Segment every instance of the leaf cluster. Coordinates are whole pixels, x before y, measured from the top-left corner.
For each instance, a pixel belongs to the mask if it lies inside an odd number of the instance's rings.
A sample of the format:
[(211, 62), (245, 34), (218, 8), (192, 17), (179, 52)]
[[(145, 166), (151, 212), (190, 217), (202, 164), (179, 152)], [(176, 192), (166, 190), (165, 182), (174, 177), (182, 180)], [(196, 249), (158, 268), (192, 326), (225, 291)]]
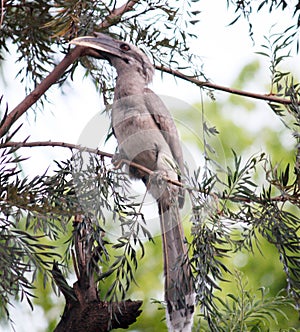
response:
[[(269, 37), (264, 36), (265, 41), (266, 43), (261, 45), (263, 51), (258, 52), (256, 53), (269, 58), (270, 63), (271, 85), (271, 94), (276, 93), (280, 96), (282, 96), (282, 89), (288, 84), (284, 84), (284, 80), (289, 76), (289, 72), (283, 72), (280, 70), (280, 66), (284, 60), (290, 56), (291, 48), (297, 34), (297, 30), (295, 30), (293, 26), (289, 26), (284, 32), (276, 33), (271, 33)], [(284, 95), (287, 96), (286, 92)]]
[[(240, 272), (234, 271), (234, 283), (237, 293), (238, 294), (227, 293), (225, 300), (217, 297), (218, 311), (218, 315), (212, 316), (211, 318), (215, 327), (212, 331), (228, 332), (249, 331), (254, 332), (265, 331), (269, 331), (268, 327), (269, 327), (272, 321), (278, 322), (278, 317), (287, 319), (286, 315), (282, 309), (286, 307), (292, 307), (291, 301), (283, 294), (280, 293), (273, 297), (268, 296), (268, 289), (260, 288), (259, 292), (255, 292), (249, 288), (243, 277), (244, 277)], [(200, 320), (198, 331), (207, 331), (207, 324), (201, 324), (202, 321)]]
[[(141, 238), (152, 240), (151, 235), (146, 227), (144, 218), (134, 197), (130, 197), (129, 182), (126, 175), (119, 171), (107, 169), (103, 159), (89, 153), (77, 152), (69, 161), (58, 164), (60, 168), (52, 179), (65, 194), (70, 204), (76, 203), (76, 214), (81, 214), (90, 220), (92, 229), (87, 233), (90, 235), (80, 240), (85, 242), (91, 257), (91, 273), (97, 273), (96, 279), (99, 284), (99, 289), (109, 301), (116, 301), (124, 299), (131, 283), (134, 279), (134, 273), (138, 266), (138, 262), (144, 255), (144, 245)], [(74, 236), (88, 225), (83, 221), (75, 227), (73, 236), (68, 240), (70, 249), (74, 244)], [(110, 235), (113, 231), (112, 222), (122, 232), (110, 242)], [(65, 261), (68, 262), (70, 250), (67, 248)], [(141, 250), (140, 259), (137, 255)], [(107, 291), (102, 291), (105, 286)]]
[(62, 210), (52, 205), (52, 201), (48, 195), (47, 178), (45, 174), (36, 177), (32, 179), (25, 178), (21, 176), (18, 165), (24, 159), (18, 156), (18, 147), (12, 148), (4, 148), (0, 149), (0, 163), (1, 167), (0, 176), (0, 246), (1, 254), (0, 263), (1, 267), (0, 290), (0, 297), (1, 309), (8, 315), (7, 305), (11, 303), (11, 299), (20, 296), (21, 300), (25, 297), (32, 308), (32, 305), (30, 300), (31, 292), (33, 288), (32, 284), (35, 279), (37, 271), (43, 274), (44, 282), (47, 281), (52, 262), (52, 260), (59, 257), (55, 250), (55, 246), (45, 243), (46, 236), (52, 240), (58, 237), (59, 226), (56, 221), (61, 219), (63, 214)]
[[(247, 161), (243, 162), (241, 157), (236, 152), (232, 152), (232, 165), (228, 164), (227, 169), (215, 162), (214, 151), (213, 147), (208, 148), (210, 136), (218, 134), (218, 130), (211, 126), (212, 130), (208, 130), (208, 125), (204, 121), (204, 142), (206, 149), (206, 162), (202, 171), (199, 167), (198, 172), (188, 176), (190, 192), (193, 203), (191, 253), (191, 262), (195, 271), (195, 284), (197, 296), (206, 323), (212, 331), (220, 331), (220, 321), (227, 316), (223, 313), (219, 316), (220, 302), (215, 296), (216, 290), (220, 289), (220, 281), (224, 281), (232, 273), (224, 263), (224, 258), (230, 256), (237, 251), (244, 250), (254, 253), (254, 247), (260, 249), (259, 239), (260, 235), (276, 248), (278, 254), (278, 258), (286, 275), (287, 287), (287, 292), (294, 302), (295, 306), (299, 308), (299, 271), (300, 265), (299, 254), (300, 250), (299, 227), (299, 163), (280, 165), (273, 165), (264, 153), (250, 157)], [(255, 176), (262, 172), (267, 177), (260, 183)], [(294, 120), (298, 117), (298, 112), (293, 112)], [(264, 329), (256, 326), (253, 331)], [(298, 148), (295, 152), (298, 161)], [(245, 292), (246, 299), (250, 301), (247, 294)]]
[[(258, 1), (244, 0), (227, 0), (227, 7), (233, 7), (237, 15), (234, 19), (230, 24), (231, 25), (235, 24), (242, 16), (247, 20), (249, 28), (249, 36), (253, 39), (253, 26), (251, 22), (251, 14), (255, 12), (262, 15), (266, 15), (263, 13), (263, 9), (267, 9), (269, 13), (271, 13), (279, 9), (284, 13), (286, 11), (290, 8), (289, 3), (285, 0), (262, 0)], [(294, 8), (293, 16), (291, 19), (297, 17), (296, 21), (293, 25), (293, 28), (296, 29), (300, 27), (299, 12), (300, 8), (299, 3), (296, 2), (293, 4)]]
[(47, 1), (18, 1), (10, 0), (5, 2), (5, 14), (1, 28), (0, 40), (1, 56), (1, 60), (5, 56), (3, 50), (17, 56), (16, 61), (20, 63), (21, 68), (18, 74), (20, 81), (30, 86), (33, 82), (34, 86), (41, 81), (49, 70), (54, 64), (53, 42), (51, 39), (51, 30), (45, 29), (45, 25), (51, 18), (51, 2)]

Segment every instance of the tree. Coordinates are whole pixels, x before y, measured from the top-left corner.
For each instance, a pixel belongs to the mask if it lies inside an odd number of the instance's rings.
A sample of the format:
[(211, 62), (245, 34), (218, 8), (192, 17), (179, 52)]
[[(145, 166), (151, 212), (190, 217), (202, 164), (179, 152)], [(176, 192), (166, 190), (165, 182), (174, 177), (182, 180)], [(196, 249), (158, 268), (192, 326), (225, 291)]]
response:
[[(278, 165), (272, 156), (263, 152), (248, 156), (241, 141), (237, 151), (223, 150), (227, 160), (218, 157), (216, 139), (223, 136), (217, 118), (205, 119), (209, 107), (206, 102), (199, 106), (203, 115), (199, 118), (192, 112), (191, 118), (202, 123), (203, 141), (198, 148), (204, 156), (202, 166), (192, 173), (187, 166), (186, 187), (191, 199), (189, 245), (200, 316), (194, 324), (198, 330), (226, 331), (267, 330), (278, 313), (284, 315), (283, 306), (298, 308), (300, 299), (299, 215), (299, 86), (290, 72), (282, 72), (280, 67), (297, 41), (299, 4), (295, 3), (294, 17), (297, 21), (280, 34), (274, 34), (266, 38), (260, 54), (269, 59), (271, 79), (269, 94), (250, 93), (243, 90), (220, 86), (209, 82), (202, 71), (200, 58), (190, 53), (189, 40), (198, 37), (188, 29), (198, 23), (200, 11), (192, 6), (192, 2), (201, 7), (200, 1), (187, 2), (184, 8), (176, 1), (172, 7), (167, 1), (128, 1), (118, 8), (113, 0), (106, 4), (100, 1), (1, 1), (0, 42), (3, 58), (16, 47), (19, 61), (24, 65), (17, 76), (29, 94), (21, 103), (12, 110), (2, 102), (0, 130), (1, 166), (0, 180), (1, 228), (0, 238), (1, 258), (1, 310), (9, 316), (9, 304), (12, 298), (26, 298), (32, 307), (31, 292), (38, 296), (33, 281), (42, 279), (44, 284), (53, 281), (66, 299), (64, 314), (55, 331), (106, 330), (116, 327), (126, 328), (140, 316), (141, 301), (125, 300), (133, 281), (138, 282), (138, 266), (149, 249), (144, 240), (153, 241), (138, 201), (129, 197), (130, 183), (122, 169), (111, 169), (107, 162), (113, 155), (88, 146), (82, 146), (66, 142), (43, 141), (33, 142), (27, 136), (17, 139), (24, 116), (35, 103), (37, 120), (40, 115), (39, 109), (47, 109), (47, 90), (52, 84), (62, 89), (82, 67), (94, 83), (108, 109), (111, 101), (114, 74), (106, 64), (94, 60), (91, 51), (77, 47), (71, 50), (68, 42), (75, 37), (99, 31), (115, 34), (143, 48), (151, 57), (158, 70), (197, 85), (212, 98), (214, 89), (246, 97), (264, 100), (286, 127), (286, 131), (294, 137), (294, 148), (284, 160)], [(268, 296), (263, 289), (260, 297), (248, 289), (242, 276), (230, 268), (235, 253), (253, 252), (256, 260), (268, 242), (280, 262), (286, 277), (285, 292)], [(50, 146), (71, 150), (70, 157), (56, 162), (55, 174), (22, 174), (25, 147), (46, 148)], [(228, 8), (234, 8), (236, 15), (233, 25), (243, 16), (249, 24), (249, 37), (252, 37), (251, 13), (268, 7), (271, 14), (278, 7), (285, 13), (287, 9), (286, 1), (261, 1), (255, 5), (249, 1), (227, 1)], [(238, 293), (231, 291), (227, 298), (224, 293), (226, 287), (221, 281), (232, 280), (231, 272), (235, 277)], [(113, 239), (109, 235), (113, 221), (122, 232)], [(72, 287), (65, 281), (73, 269), (78, 281)], [(64, 248), (57, 249), (57, 244), (66, 241)], [(58, 54), (66, 54), (62, 60), (58, 60)]]

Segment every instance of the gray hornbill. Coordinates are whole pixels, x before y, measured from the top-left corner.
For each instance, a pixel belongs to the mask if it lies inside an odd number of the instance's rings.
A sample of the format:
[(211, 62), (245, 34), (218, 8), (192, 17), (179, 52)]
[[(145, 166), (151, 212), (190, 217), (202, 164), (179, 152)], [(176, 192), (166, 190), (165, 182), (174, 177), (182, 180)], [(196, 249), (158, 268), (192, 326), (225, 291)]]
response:
[(112, 128), (118, 142), (119, 154), (124, 158), (139, 164), (155, 172), (156, 175), (152, 177), (136, 168), (130, 166), (129, 171), (131, 177), (143, 180), (148, 190), (157, 199), (163, 241), (165, 286), (165, 300), (167, 305), (166, 316), (169, 331), (191, 331), (194, 306), (194, 291), (190, 267), (188, 260), (184, 234), (180, 218), (179, 209), (183, 206), (184, 200), (183, 190), (176, 186), (166, 183), (161, 180), (162, 175), (174, 180), (180, 180), (180, 174), (184, 173), (183, 157), (177, 130), (172, 117), (160, 98), (150, 90), (147, 86), (152, 80), (154, 73), (154, 68), (146, 55), (138, 48), (126, 42), (114, 39), (107, 35), (98, 33), (93, 36), (80, 37), (72, 40), (71, 44), (88, 47), (98, 54), (100, 58), (108, 60), (118, 73), (114, 94), (114, 100), (112, 110)]

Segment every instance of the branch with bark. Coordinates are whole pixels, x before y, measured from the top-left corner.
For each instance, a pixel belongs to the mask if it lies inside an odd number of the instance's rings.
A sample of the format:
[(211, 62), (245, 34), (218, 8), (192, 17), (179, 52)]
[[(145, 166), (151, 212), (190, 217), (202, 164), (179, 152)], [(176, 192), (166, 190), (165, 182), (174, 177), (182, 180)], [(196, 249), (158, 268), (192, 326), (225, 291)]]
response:
[[(69, 52), (66, 56), (54, 69), (28, 96), (5, 117), (2, 121), (0, 129), (0, 137), (4, 136), (8, 131), (17, 119), (23, 115), (51, 86), (57, 82), (71, 64), (75, 62), (80, 56), (90, 55), (95, 57), (100, 56), (92, 50), (77, 46)], [(208, 81), (201, 81), (194, 77), (188, 76), (179, 71), (169, 68), (161, 66), (156, 66), (156, 69), (175, 76), (186, 81), (188, 81), (200, 87), (204, 87), (229, 93), (242, 96), (285, 105), (293, 104), (291, 100), (286, 98), (281, 98), (273, 95), (250, 92), (232, 88), (212, 83)]]
[(143, 301), (133, 301), (129, 300), (118, 302), (109, 302), (100, 300), (98, 294), (97, 285), (93, 268), (93, 241), (91, 220), (80, 215), (76, 215), (74, 220), (74, 243), (76, 255), (73, 255), (74, 262), (74, 266), (78, 280), (70, 287), (64, 277), (59, 268), (57, 263), (53, 263), (52, 275), (56, 284), (64, 296), (66, 301), (64, 312), (60, 321), (54, 331), (57, 332), (74, 331), (79, 332), (106, 332), (112, 329), (121, 328), (126, 329), (130, 325), (135, 322), (141, 312), (140, 308)]
[[(299, 195), (294, 194), (293, 197), (287, 194), (271, 197), (267, 200), (261, 197), (257, 196), (252, 196), (252, 198), (246, 197), (242, 197), (228, 196), (214, 192), (208, 192), (205, 190), (199, 190), (199, 188), (195, 188), (187, 185), (179, 181), (170, 178), (166, 176), (162, 176), (162, 180), (172, 184), (179, 187), (184, 187), (187, 191), (192, 192), (200, 192), (211, 196), (215, 199), (220, 200), (228, 200), (237, 203), (255, 203), (264, 204), (267, 202), (293, 202), (298, 201)], [(71, 150), (76, 150), (81, 152), (85, 152), (112, 159), (114, 156), (114, 154), (110, 153), (97, 149), (86, 147), (76, 144), (63, 142), (53, 141), (18, 142), (10, 141), (0, 144), (0, 148), (11, 147), (17, 148), (22, 147), (28, 148), (35, 147), (56, 147), (67, 148)], [(121, 168), (123, 165), (132, 166), (149, 175), (153, 175), (156, 173), (151, 170), (137, 163), (124, 159), (119, 159), (114, 164), (115, 168)]]
[(267, 102), (271, 102), (286, 105), (292, 104), (292, 100), (285, 98), (281, 98), (274, 95), (257, 93), (246, 91), (241, 90), (220, 85), (212, 83), (208, 81), (203, 81), (199, 80), (195, 77), (188, 76), (179, 71), (167, 67), (156, 65), (155, 68), (160, 71), (167, 73), (184, 80), (192, 83), (200, 87), (204, 87), (209, 88), (213, 90), (223, 91), (228, 93), (242, 96), (255, 99), (263, 100)]

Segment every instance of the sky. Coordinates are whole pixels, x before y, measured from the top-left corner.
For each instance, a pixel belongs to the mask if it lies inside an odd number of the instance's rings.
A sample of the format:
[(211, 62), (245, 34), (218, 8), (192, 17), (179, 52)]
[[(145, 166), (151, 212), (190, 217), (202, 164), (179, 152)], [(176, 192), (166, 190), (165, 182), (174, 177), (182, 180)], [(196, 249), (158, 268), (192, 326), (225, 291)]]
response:
[[(248, 32), (248, 23), (242, 19), (232, 26), (227, 25), (236, 17), (234, 13), (228, 15), (226, 7), (226, 1), (218, 1), (218, 6), (215, 6), (216, 1), (202, 0), (201, 5), (200, 21), (195, 27), (195, 33), (200, 37), (191, 44), (192, 51), (203, 59), (205, 75), (217, 84), (230, 86), (243, 66), (255, 58), (260, 59), (264, 68), (262, 75), (265, 75), (264, 81), (268, 80), (267, 62), (260, 56), (255, 54), (260, 48), (264, 35), (268, 35), (271, 27), (275, 23), (274, 31), (278, 33), (290, 25), (290, 16), (279, 11), (270, 15), (266, 12), (252, 16), (255, 45), (250, 38)], [(72, 143), (84, 142), (85, 137), (84, 133), (89, 130), (90, 126), (100, 124), (100, 131), (104, 138), (108, 122), (103, 127), (103, 118), (99, 119), (99, 114), (103, 109), (100, 96), (95, 92), (92, 84), (86, 79), (82, 81), (82, 72), (75, 74), (73, 85), (64, 87), (64, 95), (62, 95), (56, 86), (51, 89), (49, 96), (51, 103), (46, 105), (44, 111), (35, 116), (32, 111), (27, 117), (20, 133), (20, 139), (31, 135), (30, 141), (43, 140), (62, 141)], [(189, 104), (200, 102), (199, 88), (188, 83), (179, 81), (168, 75), (164, 75), (162, 80), (159, 73), (157, 73), (151, 87), (157, 93), (175, 97)], [(63, 159), (67, 156), (64, 150), (56, 148), (36, 148), (24, 150), (26, 155), (31, 156), (30, 160), (24, 164), (25, 172), (37, 171), (44, 172), (53, 159)], [(9, 68), (10, 75), (5, 77), (6, 85), (0, 79), (0, 94), (4, 94), (5, 99), (9, 104), (9, 109), (13, 109), (24, 98), (24, 87), (14, 78), (18, 70), (13, 61), (13, 57), (5, 62), (5, 68)], [(32, 324), (31, 331), (37, 331), (44, 328), (42, 319), (33, 321), (27, 311), (27, 306), (25, 302), (22, 316), (17, 313), (21, 310), (18, 305), (13, 313), (17, 332), (28, 331), (28, 324)], [(299, 76), (299, 56), (295, 56), (286, 64)], [(259, 81), (257, 86), (252, 83), (249, 87), (254, 92), (265, 92)], [(91, 145), (97, 144), (98, 139), (88, 137), (92, 139), (86, 143)], [(223, 98), (224, 93), (215, 92), (216, 98)], [(106, 146), (105, 150), (113, 153), (113, 146)], [(41, 318), (42, 314), (36, 312), (32, 314)]]

